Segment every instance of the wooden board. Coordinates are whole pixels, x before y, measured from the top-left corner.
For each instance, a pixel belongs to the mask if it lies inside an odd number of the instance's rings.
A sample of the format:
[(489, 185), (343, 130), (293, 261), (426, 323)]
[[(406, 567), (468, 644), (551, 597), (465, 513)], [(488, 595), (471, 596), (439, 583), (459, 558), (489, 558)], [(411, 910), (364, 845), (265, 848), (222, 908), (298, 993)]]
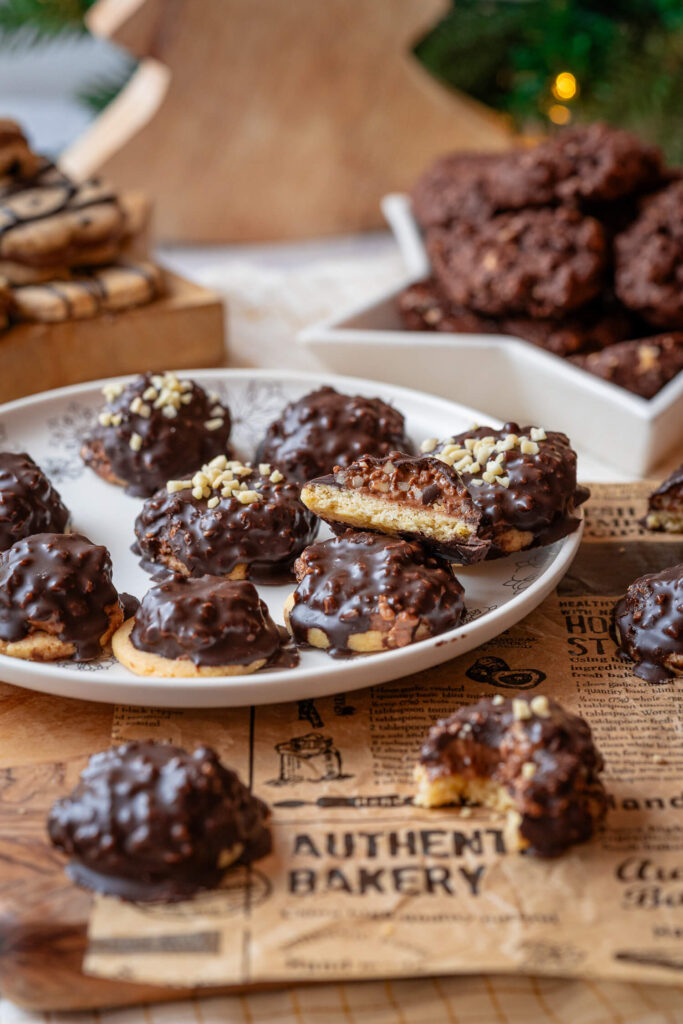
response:
[(102, 315), (91, 319), (49, 324), (18, 324), (0, 335), (0, 403), (36, 392), (95, 379), (168, 367), (181, 368), (221, 366), (225, 363), (224, 309), (220, 298), (211, 291), (172, 274), (166, 274), (168, 293), (159, 300), (137, 309)]
[(66, 170), (80, 178), (98, 170), (120, 187), (144, 188), (154, 199), (156, 233), (163, 239), (199, 242), (269, 240), (358, 231), (380, 225), (379, 198), (387, 192), (407, 188), (435, 155), (449, 149), (501, 150), (511, 145), (512, 131), (506, 118), (439, 83), (421, 66), (410, 50), (449, 9), (447, 0), (131, 0), (99, 0), (87, 16), (90, 29), (132, 51), (142, 62), (129, 84), (95, 123), (60, 159)]

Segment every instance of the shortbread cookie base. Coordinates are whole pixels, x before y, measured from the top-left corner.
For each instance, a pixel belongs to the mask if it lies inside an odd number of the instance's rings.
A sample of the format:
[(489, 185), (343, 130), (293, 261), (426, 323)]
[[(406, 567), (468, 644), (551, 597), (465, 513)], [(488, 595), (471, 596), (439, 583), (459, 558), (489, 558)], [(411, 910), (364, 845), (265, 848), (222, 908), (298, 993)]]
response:
[(182, 678), (215, 677), (246, 675), (251, 674), (266, 665), (266, 659), (259, 659), (247, 665), (199, 666), (187, 658), (171, 659), (149, 652), (140, 650), (133, 645), (130, 636), (135, 622), (135, 618), (130, 618), (117, 630), (112, 639), (112, 648), (114, 655), (121, 664), (136, 675), (142, 676)]
[[(364, 654), (375, 653), (396, 648), (390, 642), (391, 630), (387, 622), (387, 630), (369, 630), (362, 633), (351, 634), (346, 642), (346, 646), (355, 653)], [(307, 629), (306, 640), (309, 646), (323, 650), (328, 650), (332, 646), (326, 633), (320, 628), (315, 627)], [(283, 615), (286, 628), (293, 637), (290, 621), (290, 613), (295, 603), (295, 596), (293, 591), (286, 600), (283, 609)], [(422, 624), (417, 628), (412, 642), (417, 642), (427, 638), (430, 634), (426, 626)]]
[[(44, 662), (71, 658), (77, 649), (73, 643), (62, 640), (54, 634), (39, 629), (18, 641), (11, 642), (0, 639), (0, 654), (24, 660)], [(123, 620), (123, 612), (118, 605), (113, 608), (106, 609), (110, 622), (109, 626), (105, 632), (100, 638), (100, 646), (104, 649)]]
[(530, 844), (521, 834), (519, 828), (522, 819), (512, 797), (505, 787), (488, 778), (480, 777), (469, 778), (458, 774), (430, 778), (423, 765), (418, 764), (415, 769), (414, 776), (417, 786), (417, 792), (413, 799), (414, 805), (429, 808), (451, 805), (467, 805), (474, 804), (489, 808), (506, 818), (504, 828), (505, 841), (509, 849), (520, 851), (526, 849)]
[(324, 519), (346, 524), (353, 527), (372, 530), (390, 534), (408, 534), (442, 543), (455, 542), (466, 543), (474, 532), (467, 523), (446, 514), (433, 507), (420, 508), (396, 501), (384, 500), (358, 490), (347, 489), (321, 484), (310, 484), (301, 489), (301, 501), (314, 513)]

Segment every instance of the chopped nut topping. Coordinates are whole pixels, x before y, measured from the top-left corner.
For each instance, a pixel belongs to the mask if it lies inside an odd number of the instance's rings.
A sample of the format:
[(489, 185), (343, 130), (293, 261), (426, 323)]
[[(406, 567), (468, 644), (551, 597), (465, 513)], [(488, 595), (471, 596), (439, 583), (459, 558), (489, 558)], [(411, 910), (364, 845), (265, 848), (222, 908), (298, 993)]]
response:
[(156, 388), (150, 385), (142, 394), (142, 399), (146, 401), (154, 401), (158, 397), (158, 393)]
[(537, 695), (530, 701), (530, 706), (533, 713), (540, 717), (549, 717), (551, 713), (547, 696), (543, 695)]
[(498, 706), (504, 703), (504, 697), (500, 694), (495, 694), (492, 700), (493, 705)]
[(519, 698), (514, 698), (512, 704), (513, 715), (514, 719), (520, 721), (530, 719), (532, 716), (532, 712), (530, 707), (526, 700)]
[(261, 463), (258, 468), (261, 475), (265, 476), (269, 476), (271, 472), (271, 468), (270, 464), (265, 463)]
[(174, 418), (177, 416), (177, 412), (176, 408), (172, 405), (165, 405), (162, 409), (162, 414), (167, 418)]
[(533, 441), (542, 441), (547, 439), (547, 435), (544, 429), (540, 428), (532, 427), (530, 431), (530, 436)]
[(506, 476), (501, 476), (497, 477), (497, 483), (503, 486), (503, 487), (508, 488), (510, 484), (510, 480), (509, 476), (505, 475)]
[(143, 418), (148, 419), (151, 414), (151, 409), (150, 405), (142, 402), (138, 410), (138, 414)]
[(423, 453), (430, 453), (437, 447), (438, 443), (438, 439), (432, 437), (424, 440), (421, 444), (420, 448)]
[(129, 446), (132, 450), (136, 452), (140, 450), (142, 446), (143, 440), (140, 434), (134, 432), (130, 437)]
[(223, 426), (224, 420), (221, 418), (216, 417), (204, 422), (204, 426), (207, 430), (211, 431), (215, 431)]
[(236, 496), (239, 501), (244, 504), (249, 504), (260, 500), (260, 496), (256, 491), (250, 490), (246, 490), (242, 491), (239, 491)]
[(535, 455), (539, 453), (540, 449), (537, 443), (523, 436), (520, 440), (520, 448), (523, 454), (528, 454)]
[(204, 489), (200, 486), (196, 486), (192, 488), (192, 494), (196, 499), (201, 500), (204, 495)]
[(207, 507), (212, 508), (216, 507), (219, 503), (220, 499), (216, 496), (210, 498), (207, 502)]
[(111, 413), (103, 412), (98, 415), (98, 421), (101, 425), (106, 427), (111, 425)]
[(182, 490), (187, 489), (192, 487), (192, 480), (171, 480), (166, 483), (167, 493), (175, 493)]
[(536, 772), (536, 765), (532, 762), (526, 762), (522, 764), (521, 774), (524, 779), (531, 779)]
[(131, 402), (129, 406), (129, 411), (133, 413), (138, 413), (140, 408), (142, 404), (142, 399), (140, 396), (136, 396)]
[(111, 415), (111, 425), (117, 426), (121, 424), (123, 417), (121, 413), (116, 413)]
[(271, 482), (276, 483), (281, 482), (284, 478), (283, 474), (277, 469), (270, 474), (269, 478)]
[(124, 389), (123, 385), (119, 383), (111, 383), (106, 385), (102, 389), (102, 393), (106, 399), (110, 404), (116, 398), (121, 395)]

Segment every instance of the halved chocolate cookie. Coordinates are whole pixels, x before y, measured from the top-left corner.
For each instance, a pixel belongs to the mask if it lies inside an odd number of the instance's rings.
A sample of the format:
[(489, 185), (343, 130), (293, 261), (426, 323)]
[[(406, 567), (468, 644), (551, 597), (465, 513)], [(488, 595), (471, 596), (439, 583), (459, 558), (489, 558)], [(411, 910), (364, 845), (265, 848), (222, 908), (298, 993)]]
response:
[(663, 531), (671, 533), (683, 533), (683, 463), (650, 495), (648, 503), (648, 510), (643, 522), (646, 528), (655, 531)]
[(336, 466), (334, 473), (310, 481), (302, 488), (301, 499), (308, 508), (330, 525), (376, 531), (422, 542), (432, 550), (469, 564), (484, 559), (491, 545), (481, 512), (474, 503), (464, 483), (452, 467), (429, 455), (407, 456), (397, 451), (382, 457), (365, 456), (344, 469)]
[(452, 467), (459, 473), (474, 503), (482, 514), (481, 534), (491, 542), (486, 557), (492, 558), (534, 546), (549, 544), (574, 531), (580, 523), (575, 510), (589, 495), (588, 489), (576, 485), (576, 454), (565, 434), (509, 422), (500, 429), (484, 426), (460, 433), (444, 441), (426, 439), (422, 449)]
[(507, 816), (505, 837), (510, 848), (546, 856), (557, 856), (573, 844), (589, 839), (606, 812), (606, 794), (599, 776), (604, 762), (594, 743), (588, 723), (545, 696), (505, 698), (499, 695), (459, 709), (449, 718), (436, 722), (424, 744), (414, 773), (418, 787), (414, 802), (427, 808), (453, 804), (481, 804)]
[(457, 627), (464, 616), (463, 588), (452, 572), (449, 563), (427, 553), (420, 544), (367, 532), (346, 531), (342, 536), (312, 545), (305, 550), (295, 564), (298, 585), (285, 604), (285, 623), (296, 642), (325, 650), (333, 656), (369, 653), (402, 647)]

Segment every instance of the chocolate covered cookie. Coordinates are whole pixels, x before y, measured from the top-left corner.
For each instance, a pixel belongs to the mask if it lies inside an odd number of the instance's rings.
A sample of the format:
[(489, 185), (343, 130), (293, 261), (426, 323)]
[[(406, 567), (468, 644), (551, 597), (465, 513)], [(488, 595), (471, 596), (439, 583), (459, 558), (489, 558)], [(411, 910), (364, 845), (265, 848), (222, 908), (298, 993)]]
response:
[(231, 417), (228, 408), (193, 381), (166, 372), (144, 374), (127, 384), (113, 382), (102, 389), (108, 402), (98, 418), (98, 425), (83, 444), (81, 455), (86, 464), (108, 482), (125, 487), (128, 494), (146, 497), (152, 495), (170, 479), (192, 470), (214, 456), (226, 452), (231, 428)]
[(683, 533), (683, 463), (649, 496), (648, 510), (642, 524), (649, 530), (673, 533)]
[(678, 180), (643, 201), (639, 215), (633, 224), (615, 238), (615, 287), (621, 301), (656, 326), (666, 329), (683, 329), (683, 180)]
[(69, 512), (48, 479), (27, 453), (0, 453), (0, 552), (8, 549), (17, 541), (36, 533), (63, 533), (69, 519)]
[(432, 550), (465, 563), (477, 562), (485, 558), (490, 546), (482, 515), (456, 471), (450, 466), (428, 455), (414, 457), (393, 452), (383, 457), (365, 456), (344, 469), (336, 467), (334, 473), (309, 481), (301, 490), (301, 501), (335, 529), (348, 527), (379, 532), (421, 542)]
[(253, 584), (245, 581), (232, 581), (213, 576), (197, 578), (176, 577), (148, 591), (134, 617), (126, 621), (112, 637), (113, 654), (124, 666), (137, 675), (171, 677), (230, 676), (249, 674), (265, 666), (281, 649), (281, 639), (279, 631)]
[(114, 312), (143, 305), (162, 295), (164, 288), (162, 271), (147, 260), (134, 263), (118, 264), (71, 276), (68, 280), (50, 280), (40, 283), (14, 287), (12, 295), (12, 312), (16, 319), (41, 322), (60, 322), (65, 320), (90, 318), (105, 312)]
[(683, 563), (661, 572), (644, 575), (632, 583), (614, 609), (614, 621), (621, 657), (635, 663), (634, 674), (651, 682), (662, 682), (675, 675), (683, 675)]
[(222, 765), (216, 752), (204, 746), (191, 753), (167, 743), (131, 742), (93, 755), (71, 794), (55, 802), (48, 819), (50, 841), (70, 859), (66, 871), (78, 885), (135, 902), (171, 902), (219, 886), (227, 868), (238, 863), (249, 863), (271, 852), (271, 838), (266, 823), (268, 807), (241, 783), (236, 773)]
[(545, 696), (506, 698), (499, 695), (459, 709), (455, 714), (436, 723), (423, 746), (415, 774), (418, 788), (414, 802), (427, 808), (452, 804), (480, 804), (506, 815), (506, 840), (510, 848), (546, 857), (557, 856), (572, 845), (589, 839), (606, 813), (607, 799), (600, 777), (604, 762), (594, 743), (588, 723)]
[(305, 550), (295, 564), (298, 585), (285, 604), (285, 623), (296, 642), (325, 650), (334, 656), (370, 653), (402, 647), (457, 627), (464, 616), (463, 588), (453, 574), (449, 564), (438, 557), (429, 555), (420, 544), (366, 532), (348, 531), (339, 537), (312, 545)]
[(92, 543), (79, 534), (38, 533), (18, 541), (10, 548), (0, 554), (0, 653), (27, 660), (46, 661), (72, 657), (77, 661), (90, 660), (99, 656), (123, 620), (123, 607), (112, 581), (111, 559), (106, 548)]
[(562, 316), (594, 298), (602, 288), (607, 260), (605, 235), (599, 221), (568, 208), (546, 208), (499, 215), (480, 224), (456, 223), (449, 228), (434, 228), (427, 235), (427, 245), (433, 269), (449, 299), (457, 306), (471, 308), (481, 313), (494, 316), (520, 314), (541, 318)]
[(571, 356), (571, 362), (590, 373), (647, 399), (652, 398), (683, 369), (683, 332), (672, 332), (638, 340), (620, 342), (599, 352)]
[(404, 418), (400, 412), (378, 398), (344, 395), (329, 387), (323, 387), (286, 406), (280, 417), (270, 424), (257, 453), (257, 461), (274, 464), (289, 478), (301, 482), (331, 471), (335, 465), (345, 466), (362, 454), (383, 455), (396, 448), (408, 452), (412, 449), (405, 433)]
[(218, 456), (189, 479), (169, 481), (165, 488), (146, 501), (135, 523), (137, 546), (145, 565), (187, 576), (213, 575), (237, 579), (253, 578), (265, 583), (276, 583), (290, 580), (293, 561), (314, 538), (318, 527), (317, 519), (300, 503), (300, 487), (267, 462), (256, 467)]
[(565, 434), (540, 428), (509, 423), (499, 429), (485, 426), (463, 432), (446, 440), (428, 439), (423, 443), (423, 450), (457, 470), (482, 516), (478, 534), (490, 543), (486, 557), (493, 558), (519, 550), (550, 543), (574, 531), (580, 523), (575, 511), (590, 493), (576, 484), (576, 454)]

